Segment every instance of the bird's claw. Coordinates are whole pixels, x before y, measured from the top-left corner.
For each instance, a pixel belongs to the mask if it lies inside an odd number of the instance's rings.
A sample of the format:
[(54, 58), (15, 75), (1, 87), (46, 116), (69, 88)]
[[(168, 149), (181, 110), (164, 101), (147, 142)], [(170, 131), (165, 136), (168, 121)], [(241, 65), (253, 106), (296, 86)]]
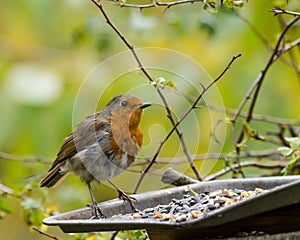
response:
[(90, 207), (92, 211), (92, 217), (90, 218), (91, 220), (96, 219), (106, 218), (106, 217), (102, 212), (98, 205), (96, 204), (98, 203), (93, 203), (91, 204), (87, 204), (87, 207)]
[(127, 201), (130, 205), (132, 209), (134, 212), (138, 212), (138, 211), (135, 207), (133, 203), (134, 201), (138, 201), (135, 198), (128, 195), (121, 190), (118, 190), (119, 198), (120, 199), (124, 201)]
[(131, 201), (136, 201), (136, 199), (135, 198), (128, 195), (121, 191), (117, 191), (119, 192), (119, 199), (130, 202)]

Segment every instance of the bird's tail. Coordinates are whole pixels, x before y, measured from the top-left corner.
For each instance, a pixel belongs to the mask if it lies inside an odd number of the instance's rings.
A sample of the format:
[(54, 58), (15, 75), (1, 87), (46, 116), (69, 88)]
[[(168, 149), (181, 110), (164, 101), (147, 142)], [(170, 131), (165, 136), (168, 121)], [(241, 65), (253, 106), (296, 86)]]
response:
[(47, 175), (42, 179), (40, 183), (40, 187), (53, 187), (59, 183), (66, 175), (67, 177), (68, 172), (66, 171), (61, 171), (61, 165), (63, 164), (57, 164), (54, 168), (50, 169)]

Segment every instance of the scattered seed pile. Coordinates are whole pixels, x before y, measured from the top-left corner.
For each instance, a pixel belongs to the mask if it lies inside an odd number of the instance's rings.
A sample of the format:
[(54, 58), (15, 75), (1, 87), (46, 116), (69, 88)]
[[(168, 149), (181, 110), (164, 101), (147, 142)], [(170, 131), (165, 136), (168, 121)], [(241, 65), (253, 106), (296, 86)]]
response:
[(253, 191), (248, 191), (236, 189), (228, 189), (218, 190), (211, 192), (206, 192), (198, 194), (193, 191), (193, 195), (189, 194), (185, 194), (182, 199), (172, 199), (170, 203), (166, 205), (158, 205), (151, 208), (147, 208), (142, 211), (137, 211), (139, 212), (123, 215), (115, 215), (111, 218), (140, 219), (148, 219), (146, 218), (156, 219), (160, 221), (183, 222), (192, 219), (196, 219), (205, 216), (205, 213), (210, 212), (215, 210), (235, 203), (249, 198), (257, 195), (268, 190), (257, 188)]

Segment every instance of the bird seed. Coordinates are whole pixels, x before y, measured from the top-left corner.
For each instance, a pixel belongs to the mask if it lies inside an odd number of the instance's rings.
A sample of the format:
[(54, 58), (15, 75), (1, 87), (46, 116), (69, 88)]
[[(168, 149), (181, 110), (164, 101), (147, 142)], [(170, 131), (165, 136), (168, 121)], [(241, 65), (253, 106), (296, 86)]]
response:
[(247, 191), (239, 189), (225, 189), (213, 191), (212, 192), (196, 193), (192, 191), (193, 194), (185, 194), (182, 199), (172, 199), (169, 204), (165, 205), (158, 205), (154, 207), (148, 208), (138, 212), (124, 215), (120, 214), (112, 216), (112, 218), (133, 219), (138, 219), (142, 218), (153, 219), (161, 221), (178, 222), (176, 223), (184, 222), (190, 219), (196, 219), (200, 217), (205, 217), (205, 214), (230, 205), (243, 200), (254, 197), (262, 193), (267, 191), (260, 188), (256, 188), (252, 191)]

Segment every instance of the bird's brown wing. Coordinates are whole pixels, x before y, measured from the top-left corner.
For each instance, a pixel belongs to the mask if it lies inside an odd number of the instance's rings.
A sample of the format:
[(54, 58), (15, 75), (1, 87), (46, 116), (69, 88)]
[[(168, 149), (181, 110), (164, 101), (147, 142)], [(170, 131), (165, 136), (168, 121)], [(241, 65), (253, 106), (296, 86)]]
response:
[(84, 149), (93, 143), (97, 140), (97, 132), (103, 130), (108, 131), (109, 122), (106, 118), (102, 117), (100, 113), (90, 115), (86, 118), (77, 126), (76, 130), (67, 137), (65, 139), (58, 153), (56, 158), (48, 172), (47, 177), (43, 178), (40, 184), (41, 187), (45, 186), (50, 187), (55, 186), (68, 172), (61, 172), (61, 167), (65, 165), (67, 159), (71, 159), (76, 153)]

